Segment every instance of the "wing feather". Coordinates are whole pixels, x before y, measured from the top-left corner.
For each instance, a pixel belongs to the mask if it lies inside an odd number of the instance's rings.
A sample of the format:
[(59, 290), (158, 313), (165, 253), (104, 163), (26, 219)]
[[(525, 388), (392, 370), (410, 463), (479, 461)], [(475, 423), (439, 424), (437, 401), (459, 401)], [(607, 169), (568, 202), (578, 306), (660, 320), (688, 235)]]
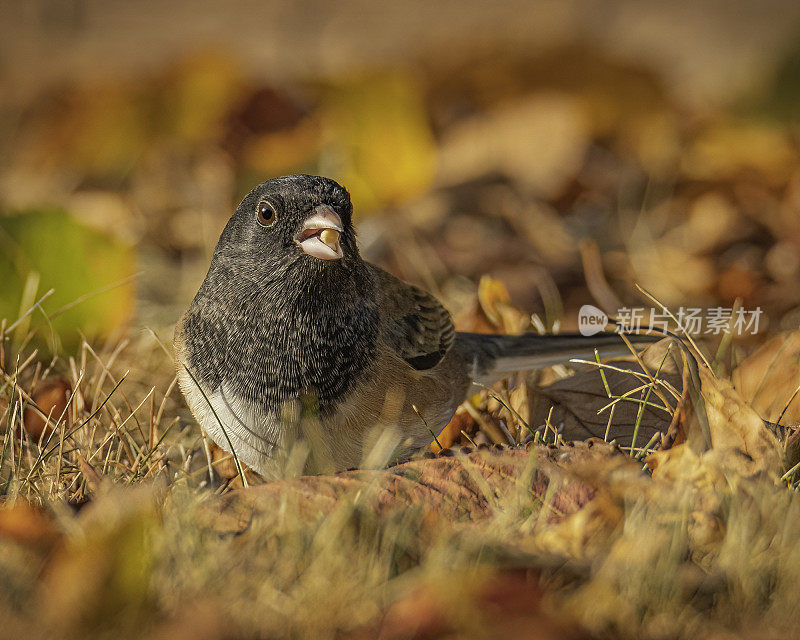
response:
[(381, 297), (380, 303), (383, 340), (416, 370), (429, 370), (438, 364), (450, 348), (456, 335), (450, 314), (433, 295), (416, 286), (404, 282), (371, 264)]

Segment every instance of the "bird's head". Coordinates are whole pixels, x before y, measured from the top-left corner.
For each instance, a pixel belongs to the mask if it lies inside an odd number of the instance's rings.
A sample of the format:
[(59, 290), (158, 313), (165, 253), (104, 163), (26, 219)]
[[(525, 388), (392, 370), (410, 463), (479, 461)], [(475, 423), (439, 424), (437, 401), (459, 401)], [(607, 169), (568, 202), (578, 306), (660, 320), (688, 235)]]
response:
[(283, 264), (293, 264), (301, 260), (315, 266), (358, 259), (358, 251), (352, 223), (352, 206), (348, 192), (334, 180), (312, 175), (293, 175), (269, 180), (258, 185), (242, 200), (222, 234), (216, 251), (227, 256), (236, 256), (265, 264), (274, 264), (276, 260)]

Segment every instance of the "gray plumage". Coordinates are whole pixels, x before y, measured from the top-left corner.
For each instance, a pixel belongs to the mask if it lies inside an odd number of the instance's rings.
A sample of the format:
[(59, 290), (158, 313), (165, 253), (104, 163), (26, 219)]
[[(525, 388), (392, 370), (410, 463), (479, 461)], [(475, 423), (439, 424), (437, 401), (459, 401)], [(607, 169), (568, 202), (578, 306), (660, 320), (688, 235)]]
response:
[[(245, 197), (221, 234), (206, 278), (175, 330), (175, 347), (179, 384), (198, 423), (221, 448), (236, 451), (240, 460), (264, 475), (274, 475), (295, 440), (307, 440), (311, 451), (308, 472), (326, 472), (360, 465), (368, 442), (391, 432), (406, 452), (424, 447), (447, 422), (468, 393), (473, 379), (487, 384), (514, 371), (548, 366), (577, 356), (592, 357), (596, 347), (605, 355), (629, 353), (626, 345), (614, 333), (595, 336), (494, 336), (455, 332), (450, 315), (433, 295), (399, 280), (360, 258), (352, 225), (352, 208), (348, 192), (331, 179), (299, 174), (262, 182)], [(276, 215), (265, 222), (258, 210)]]

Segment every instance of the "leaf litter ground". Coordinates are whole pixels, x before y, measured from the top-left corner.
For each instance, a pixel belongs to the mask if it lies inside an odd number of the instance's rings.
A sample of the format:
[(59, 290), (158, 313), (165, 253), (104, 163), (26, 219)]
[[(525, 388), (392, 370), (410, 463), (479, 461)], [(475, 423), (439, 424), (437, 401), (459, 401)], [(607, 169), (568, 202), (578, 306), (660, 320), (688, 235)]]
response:
[[(751, 406), (774, 408), (786, 389), (754, 382), (760, 376), (797, 379), (796, 335), (777, 336), (735, 370), (742, 392), (701, 365), (699, 395), (693, 398), (683, 361), (660, 343), (636, 362), (591, 367), (542, 386), (527, 379), (476, 394), (441, 436), (445, 449), (400, 465), (314, 477), (300, 475), (302, 452), (289, 459), (283, 479), (241, 488), (229, 458), (209, 448), (191, 425), (180, 426), (180, 400), (165, 373), (169, 358), (153, 336), (95, 351), (85, 344), (74, 359), (45, 366), (29, 353), (13, 359), (15, 368), (3, 372), (3, 506), (0, 517), (4, 636), (118, 636), (210, 638), (273, 637), (437, 638), (442, 637), (685, 637), (792, 636), (800, 600), (800, 503), (793, 431), (765, 423)], [(556, 428), (571, 421), (589, 440), (566, 441)], [(139, 366), (127, 372), (132, 356)]]

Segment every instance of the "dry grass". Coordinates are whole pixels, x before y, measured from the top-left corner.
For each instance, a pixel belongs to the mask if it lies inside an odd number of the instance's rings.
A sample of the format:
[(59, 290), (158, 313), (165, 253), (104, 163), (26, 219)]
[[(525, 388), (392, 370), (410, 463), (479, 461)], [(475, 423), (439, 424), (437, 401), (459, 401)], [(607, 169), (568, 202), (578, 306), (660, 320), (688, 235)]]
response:
[(141, 336), (134, 345), (126, 340), (98, 350), (84, 342), (75, 357), (56, 357), (43, 364), (36, 350), (28, 350), (22, 354), (5, 354), (4, 361), (12, 363), (10, 369), (2, 371), (4, 441), (3, 460), (3, 495), (10, 500), (21, 498), (38, 502), (61, 499), (73, 504), (81, 504), (91, 492), (90, 486), (96, 475), (107, 477), (115, 483), (129, 484), (167, 474), (174, 480), (192, 481), (192, 460), (198, 455), (200, 439), (197, 433), (188, 432), (178, 416), (179, 394), (173, 381), (165, 379), (165, 372), (170, 372), (168, 357), (154, 336)]
[[(152, 334), (97, 350), (85, 343), (75, 356), (44, 363), (28, 346), (16, 354), (5, 340), (1, 414), (5, 432), (0, 480), (4, 509), (0, 525), (0, 583), (5, 635), (97, 637), (377, 637), (442, 637), (451, 634), (490, 638), (501, 627), (506, 637), (566, 637), (575, 633), (630, 638), (792, 636), (800, 603), (800, 495), (766, 475), (744, 479), (708, 458), (686, 463), (681, 478), (656, 477), (610, 463), (575, 464), (560, 482), (587, 481), (596, 493), (587, 506), (566, 517), (553, 516), (553, 483), (542, 496), (531, 490), (527, 472), (512, 482), (513, 489), (499, 494), (487, 483), (478, 499), (488, 505), (490, 517), (474, 521), (435, 520), (424, 503), (375, 515), (366, 491), (345, 491), (333, 510), (313, 512), (302, 495), (287, 493), (278, 503), (257, 510), (244, 528), (219, 513), (223, 482), (209, 482), (209, 460), (196, 426), (188, 419), (170, 377), (169, 356)], [(33, 406), (38, 390), (54, 379), (68, 384), (66, 409)], [(638, 405), (655, 400), (657, 377), (638, 385)], [(52, 426), (36, 440), (24, 429), (35, 414)], [(511, 591), (487, 605), (486, 592), (499, 584), (508, 584)], [(631, 450), (637, 459), (650, 452), (651, 444)]]

